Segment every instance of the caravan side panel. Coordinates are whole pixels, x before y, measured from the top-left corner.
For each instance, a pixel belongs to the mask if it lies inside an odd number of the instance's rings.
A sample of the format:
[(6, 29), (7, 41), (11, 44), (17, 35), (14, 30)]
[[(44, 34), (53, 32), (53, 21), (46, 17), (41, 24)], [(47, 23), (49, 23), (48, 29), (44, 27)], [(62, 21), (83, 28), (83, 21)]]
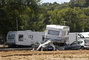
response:
[(43, 32), (33, 32), (34, 37), (33, 40), (34, 43), (39, 42), (45, 41), (44, 40), (45, 33)]
[[(29, 36), (28, 35), (26, 32), (27, 31), (19, 31), (17, 34), (16, 45), (29, 46), (31, 45), (31, 39), (28, 39)], [(30, 34), (31, 34), (31, 33), (30, 32)]]
[(69, 33), (69, 39), (68, 43), (70, 44), (75, 41), (77, 40), (77, 33)]

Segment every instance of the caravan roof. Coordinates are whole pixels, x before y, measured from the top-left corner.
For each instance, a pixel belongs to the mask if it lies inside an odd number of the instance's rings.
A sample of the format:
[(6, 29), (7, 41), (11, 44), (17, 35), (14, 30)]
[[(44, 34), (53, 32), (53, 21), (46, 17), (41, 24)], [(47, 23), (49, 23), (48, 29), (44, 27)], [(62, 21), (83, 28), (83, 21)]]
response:
[(66, 28), (69, 29), (69, 27), (67, 26), (55, 25), (48, 25), (45, 27), (50, 28), (62, 29)]
[(79, 34), (81, 34), (85, 37), (89, 37), (89, 32), (82, 32)]

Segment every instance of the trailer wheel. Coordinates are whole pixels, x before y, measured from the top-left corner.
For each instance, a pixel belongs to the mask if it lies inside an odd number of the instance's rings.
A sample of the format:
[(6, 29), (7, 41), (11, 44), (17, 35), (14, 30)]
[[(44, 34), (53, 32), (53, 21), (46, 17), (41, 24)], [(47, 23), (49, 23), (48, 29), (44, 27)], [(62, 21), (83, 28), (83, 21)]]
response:
[(81, 46), (80, 50), (84, 50), (84, 48), (85, 47)]

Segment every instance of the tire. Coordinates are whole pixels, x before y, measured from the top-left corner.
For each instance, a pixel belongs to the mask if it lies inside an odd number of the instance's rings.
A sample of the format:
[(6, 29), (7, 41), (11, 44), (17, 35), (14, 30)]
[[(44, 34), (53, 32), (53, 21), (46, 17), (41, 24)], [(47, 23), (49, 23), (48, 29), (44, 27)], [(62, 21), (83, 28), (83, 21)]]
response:
[(81, 46), (80, 50), (84, 50), (84, 48), (85, 47)]

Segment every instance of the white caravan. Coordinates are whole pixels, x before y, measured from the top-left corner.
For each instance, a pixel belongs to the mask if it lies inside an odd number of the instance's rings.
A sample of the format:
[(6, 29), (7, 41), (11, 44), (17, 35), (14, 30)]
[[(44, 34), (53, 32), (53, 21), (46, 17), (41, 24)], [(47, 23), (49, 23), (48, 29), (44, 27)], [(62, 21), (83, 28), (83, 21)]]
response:
[(68, 41), (69, 37), (69, 27), (67, 26), (55, 25), (47, 25), (46, 28), (45, 36), (46, 40), (50, 40), (54, 42), (55, 43), (59, 43), (57, 44), (62, 43), (66, 43)]
[(41, 42), (45, 39), (44, 38), (45, 33), (43, 32), (33, 32), (29, 30), (27, 31), (12, 31), (8, 32), (7, 37), (7, 43), (10, 45), (15, 45), (22, 46), (20, 45), (25, 46), (30, 46), (35, 43), (37, 42)]
[(71, 32), (73, 33), (69, 33), (69, 44), (70, 44), (75, 41), (82, 39), (86, 39), (89, 40), (89, 32)]

